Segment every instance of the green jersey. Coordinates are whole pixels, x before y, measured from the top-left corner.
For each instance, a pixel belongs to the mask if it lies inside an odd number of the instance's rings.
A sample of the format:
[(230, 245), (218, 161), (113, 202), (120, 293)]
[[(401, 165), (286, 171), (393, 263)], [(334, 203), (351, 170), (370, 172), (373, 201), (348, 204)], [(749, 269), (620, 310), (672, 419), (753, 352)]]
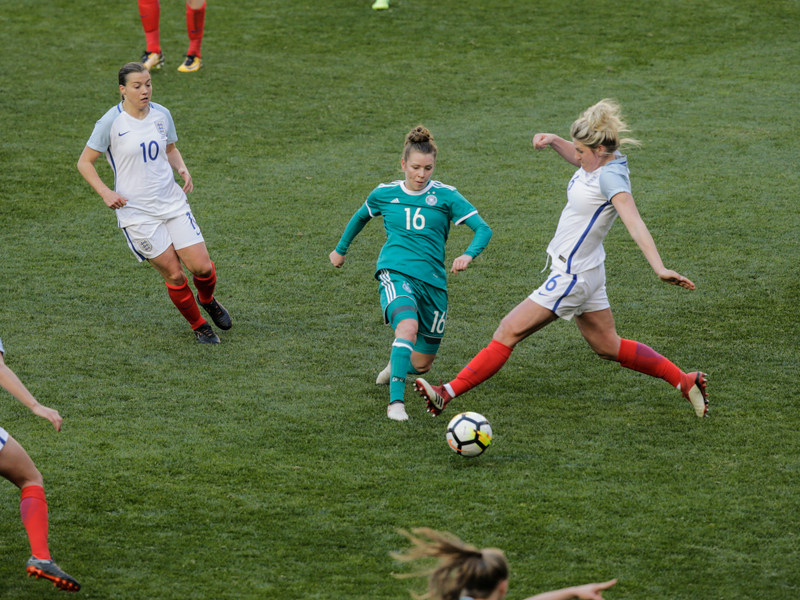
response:
[(455, 188), (432, 179), (423, 190), (417, 192), (408, 190), (401, 179), (390, 183), (381, 184), (370, 193), (363, 207), (354, 215), (336, 249), (341, 254), (345, 254), (351, 241), (369, 219), (379, 216), (383, 217), (387, 239), (378, 257), (376, 272), (387, 269), (415, 278), (432, 286), (446, 290), (445, 245), (449, 235), (451, 222), (458, 225), (466, 222), (477, 233), (466, 253), (475, 257), (485, 248), (492, 231), (478, 215), (476, 209)]

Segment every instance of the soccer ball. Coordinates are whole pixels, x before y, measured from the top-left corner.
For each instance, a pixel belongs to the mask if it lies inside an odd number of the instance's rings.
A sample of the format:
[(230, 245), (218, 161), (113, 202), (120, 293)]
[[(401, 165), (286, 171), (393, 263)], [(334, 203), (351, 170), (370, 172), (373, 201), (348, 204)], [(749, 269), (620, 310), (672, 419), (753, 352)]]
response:
[(453, 417), (447, 426), (446, 437), (448, 444), (454, 452), (466, 457), (477, 457), (487, 449), (492, 439), (492, 429), (487, 419), (476, 412), (463, 412)]

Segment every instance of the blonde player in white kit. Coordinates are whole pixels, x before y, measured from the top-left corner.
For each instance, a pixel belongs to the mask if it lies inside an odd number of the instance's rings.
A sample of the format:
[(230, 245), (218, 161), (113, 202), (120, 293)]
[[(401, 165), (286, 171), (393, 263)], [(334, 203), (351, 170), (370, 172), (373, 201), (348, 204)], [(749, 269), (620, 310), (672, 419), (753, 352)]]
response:
[(656, 274), (662, 281), (690, 290), (696, 289), (692, 281), (664, 266), (653, 239), (641, 217), (632, 196), (626, 157), (620, 154), (619, 146), (636, 140), (620, 139), (620, 134), (629, 130), (621, 118), (619, 105), (610, 100), (602, 100), (588, 109), (571, 126), (571, 142), (550, 133), (537, 133), (532, 140), (536, 150), (551, 147), (568, 162), (578, 167), (567, 187), (567, 203), (562, 212), (556, 232), (547, 249), (553, 267), (546, 281), (504, 317), (494, 334), (492, 342), (474, 357), (455, 379), (441, 386), (433, 386), (421, 377), (415, 381), (416, 390), (427, 400), (429, 412), (437, 416), (451, 399), (464, 393), (488, 379), (503, 367), (517, 343), (557, 319), (574, 319), (583, 337), (600, 357), (618, 362), (624, 367), (663, 379), (679, 390), (692, 405), (697, 416), (702, 418), (707, 413), (706, 376), (703, 372), (685, 373), (669, 360), (644, 344), (618, 336), (606, 293), (603, 240), (618, 215)]
[[(108, 111), (96, 124), (92, 134), (78, 161), (78, 170), (111, 209), (115, 210), (118, 223), (131, 250), (139, 261), (148, 260), (164, 278), (170, 298), (192, 327), (199, 343), (218, 344), (220, 339), (199, 312), (198, 302), (221, 330), (231, 329), (232, 321), (228, 312), (214, 297), (216, 273), (200, 231), (186, 198), (186, 193), (193, 190), (192, 178), (176, 146), (177, 136), (172, 117), (167, 109), (151, 101), (152, 85), (149, 71), (140, 63), (128, 63), (119, 71), (119, 85), (122, 101)], [(109, 188), (99, 176), (94, 163), (104, 153), (115, 175), (114, 189)], [(197, 303), (184, 273), (184, 265), (192, 274), (197, 293)], [(174, 180), (173, 168), (185, 182), (182, 187)]]

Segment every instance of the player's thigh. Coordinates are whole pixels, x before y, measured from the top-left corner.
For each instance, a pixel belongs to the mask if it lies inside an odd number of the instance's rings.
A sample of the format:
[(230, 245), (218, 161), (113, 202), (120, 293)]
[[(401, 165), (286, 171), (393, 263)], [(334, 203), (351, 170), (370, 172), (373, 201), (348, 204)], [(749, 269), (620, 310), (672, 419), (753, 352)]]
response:
[(190, 209), (185, 212), (175, 217), (168, 219), (164, 222), (174, 246), (178, 250), (205, 241), (201, 231)]
[(185, 213), (166, 221), (165, 225), (168, 231), (174, 247), (181, 260), (190, 272), (201, 277), (210, 276), (212, 268), (211, 261), (202, 233), (191, 211), (186, 211)]
[(448, 298), (447, 291), (416, 281), (417, 288), (416, 292), (418, 301), (418, 315), (419, 327), (415, 351), (421, 355), (436, 355), (445, 332), (448, 308)]
[(212, 263), (206, 246), (204, 242), (199, 242), (192, 245), (177, 249), (176, 252), (181, 261), (192, 274), (202, 278), (210, 277), (212, 273)]
[(610, 308), (597, 311), (586, 312), (575, 316), (575, 321), (581, 333), (594, 351), (600, 356), (606, 359), (615, 360), (619, 354), (620, 340), (616, 330), (614, 317)]
[(570, 274), (556, 269), (552, 269), (546, 281), (529, 295), (529, 299), (547, 309), (560, 318), (567, 320), (585, 312), (598, 311), (609, 307), (608, 299), (605, 290), (605, 274), (604, 265), (600, 264), (593, 269), (577, 274)]
[(156, 257), (149, 259), (150, 264), (160, 273), (167, 283), (171, 285), (179, 286), (183, 284), (186, 280), (180, 260), (174, 248), (171, 244), (166, 250)]
[(150, 221), (152, 222), (141, 223), (130, 225), (121, 229), (129, 248), (140, 262), (147, 260), (151, 261), (164, 253), (172, 244), (169, 232), (164, 222), (160, 221)]
[(518, 304), (502, 319), (493, 336), (494, 339), (508, 346), (512, 347), (536, 331), (556, 320), (558, 316), (549, 309), (533, 301), (528, 297)]
[(381, 308), (384, 316), (384, 322), (390, 325), (393, 330), (397, 329), (398, 324), (407, 319), (418, 320), (418, 309), (414, 289), (408, 278), (399, 273), (384, 269), (378, 272), (378, 278)]
[(3, 429), (0, 427), (0, 439), (3, 443), (0, 449), (0, 474), (20, 488), (26, 485), (33, 484), (42, 485), (42, 480), (41, 475), (30, 457), (21, 445)]

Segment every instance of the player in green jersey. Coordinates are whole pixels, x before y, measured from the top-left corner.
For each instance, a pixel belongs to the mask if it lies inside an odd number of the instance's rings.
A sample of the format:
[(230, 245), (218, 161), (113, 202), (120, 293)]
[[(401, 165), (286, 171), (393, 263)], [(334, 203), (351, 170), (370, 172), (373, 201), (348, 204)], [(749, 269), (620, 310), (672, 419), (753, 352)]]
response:
[(491, 229), (479, 215), (477, 210), (455, 188), (431, 179), (435, 165), (437, 148), (429, 129), (418, 125), (407, 134), (400, 164), (406, 179), (381, 184), (370, 193), (366, 201), (350, 220), (338, 244), (329, 257), (334, 267), (341, 267), (345, 261), (345, 255), (354, 238), (373, 217), (383, 216), (387, 239), (378, 258), (375, 275), (379, 282), (381, 301), (385, 322), (391, 325), (395, 333), (388, 367), (379, 375), (377, 383), (390, 383), (390, 400), (386, 415), (391, 419), (401, 421), (409, 419), (404, 407), (405, 382), (407, 373), (426, 373), (431, 367), (444, 333), (447, 311), (445, 248), (451, 224), (467, 224), (474, 232), (473, 240), (465, 252), (454, 260), (450, 272), (455, 273), (465, 270), (476, 256), (487, 246), (492, 234)]

